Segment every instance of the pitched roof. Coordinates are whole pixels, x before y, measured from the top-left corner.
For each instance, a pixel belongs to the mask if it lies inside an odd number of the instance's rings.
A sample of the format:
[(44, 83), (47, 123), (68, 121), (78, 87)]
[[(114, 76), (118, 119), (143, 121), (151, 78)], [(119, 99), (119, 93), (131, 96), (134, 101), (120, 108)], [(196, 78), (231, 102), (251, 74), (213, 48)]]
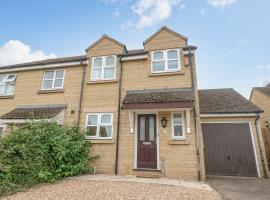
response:
[(102, 36), (102, 37), (88, 47), (85, 51), (87, 51), (91, 48), (93, 47), (101, 41), (106, 38), (107, 39), (121, 46), (126, 50), (124, 51), (127, 51), (126, 46), (120, 42), (112, 38), (105, 34)]
[(0, 70), (3, 69), (8, 69), (20, 67), (29, 67), (39, 65), (43, 65), (52, 64), (68, 62), (79, 61), (85, 61), (86, 59), (86, 55), (80, 55), (82, 56), (77, 56), (67, 57), (57, 58), (49, 59), (38, 61), (24, 63), (11, 65), (5, 66), (0, 66)]
[(167, 88), (168, 89), (160, 89), (146, 90), (128, 91), (123, 101), (123, 104), (145, 103), (160, 103), (179, 102), (194, 101), (195, 97), (193, 92), (191, 88), (175, 88), (171, 89)]
[(156, 32), (144, 41), (143, 44), (145, 44), (151, 40), (152, 39), (158, 34), (162, 31), (165, 30), (173, 34), (174, 35), (175, 35), (182, 38), (187, 41), (188, 39), (188, 37), (182, 35), (172, 30), (165, 26), (162, 27)]
[(256, 87), (252, 88), (255, 89), (261, 92), (267, 96), (270, 97), (270, 86), (267, 85), (266, 87)]
[(30, 106), (26, 106), (18, 107), (0, 117), (0, 119), (51, 119), (61, 112), (62, 110), (66, 108), (66, 105), (64, 104), (60, 104), (62, 105), (44, 105)]
[(228, 88), (224, 89), (215, 89), (199, 90), (199, 94), (200, 110), (201, 114), (210, 114), (229, 113), (255, 113), (262, 112), (262, 110), (241, 95), (233, 89), (231, 88)]

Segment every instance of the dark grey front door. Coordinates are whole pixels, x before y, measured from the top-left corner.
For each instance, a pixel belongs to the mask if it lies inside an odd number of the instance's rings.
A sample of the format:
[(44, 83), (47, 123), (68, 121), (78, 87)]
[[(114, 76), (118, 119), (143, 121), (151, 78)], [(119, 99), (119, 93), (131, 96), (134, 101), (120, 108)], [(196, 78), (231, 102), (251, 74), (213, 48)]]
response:
[(206, 170), (206, 175), (234, 176), (258, 177), (251, 133), (249, 123), (202, 123), (202, 130), (204, 145), (205, 164)]

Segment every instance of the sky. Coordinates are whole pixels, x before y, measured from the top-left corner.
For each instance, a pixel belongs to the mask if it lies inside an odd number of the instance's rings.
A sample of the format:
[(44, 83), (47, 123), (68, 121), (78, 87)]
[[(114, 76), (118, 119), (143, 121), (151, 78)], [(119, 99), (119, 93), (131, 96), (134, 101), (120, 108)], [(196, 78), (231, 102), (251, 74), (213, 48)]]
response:
[(32, 0), (0, 0), (0, 66), (57, 57), (81, 55), (85, 54), (85, 49), (104, 34), (108, 35), (125, 44), (128, 49), (143, 48), (142, 42), (163, 26), (167, 26), (171, 29), (189, 38), (189, 45), (197, 45), (196, 59), (199, 89), (218, 88), (233, 88), (249, 99), (251, 87), (263, 86), (270, 81), (270, 53), (269, 49), (270, 43), (270, 0), (264, 0), (143, 0), (48, 0), (44, 1)]

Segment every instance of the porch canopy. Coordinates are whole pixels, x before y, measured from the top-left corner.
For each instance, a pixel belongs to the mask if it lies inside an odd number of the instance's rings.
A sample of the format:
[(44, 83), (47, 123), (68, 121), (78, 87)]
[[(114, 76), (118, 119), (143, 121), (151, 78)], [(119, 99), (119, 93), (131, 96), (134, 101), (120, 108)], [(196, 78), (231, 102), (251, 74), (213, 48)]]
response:
[(162, 89), (141, 90), (133, 91), (128, 91), (122, 103), (123, 103), (122, 109), (126, 110), (143, 109), (157, 109), (178, 108), (191, 108), (193, 107), (195, 98), (194, 93), (191, 88), (174, 88), (172, 89), (166, 88)]
[(5, 114), (0, 117), (0, 123), (4, 124), (11, 123), (24, 123), (28, 120), (39, 120), (43, 119), (52, 120), (56, 121), (59, 125), (62, 125), (64, 121), (64, 111), (68, 105), (64, 104), (49, 104), (47, 105), (27, 105), (17, 106), (16, 108)]

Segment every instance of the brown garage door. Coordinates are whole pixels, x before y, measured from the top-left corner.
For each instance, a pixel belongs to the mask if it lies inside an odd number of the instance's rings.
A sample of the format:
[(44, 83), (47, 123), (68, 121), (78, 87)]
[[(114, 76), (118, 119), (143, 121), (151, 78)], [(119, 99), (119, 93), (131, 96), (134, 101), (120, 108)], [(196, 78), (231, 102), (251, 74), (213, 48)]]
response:
[(254, 177), (258, 176), (257, 173), (256, 165), (253, 147), (249, 123), (202, 123), (202, 129), (204, 145), (205, 164), (206, 170), (206, 175), (233, 176), (241, 176)]

